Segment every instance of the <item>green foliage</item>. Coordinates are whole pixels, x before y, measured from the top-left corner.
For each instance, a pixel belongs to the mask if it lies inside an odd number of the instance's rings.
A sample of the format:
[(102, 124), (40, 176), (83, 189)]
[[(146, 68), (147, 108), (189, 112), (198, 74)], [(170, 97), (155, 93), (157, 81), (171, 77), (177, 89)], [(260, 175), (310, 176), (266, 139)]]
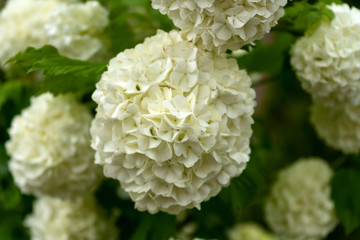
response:
[(162, 29), (166, 31), (173, 29), (173, 25), (167, 16), (162, 15), (151, 7), (151, 1), (147, 0), (134, 0), (130, 1), (126, 0), (99, 0), (102, 4), (108, 8), (110, 13), (110, 23), (106, 30), (106, 34), (110, 40), (110, 44), (111, 56), (114, 56), (125, 49), (134, 47), (137, 44), (143, 41), (143, 39), (156, 33), (157, 29)]
[(309, 3), (307, 0), (303, 0), (298, 2), (294, 2), (292, 6), (285, 8), (285, 15), (280, 21), (279, 26), (275, 29), (282, 29), (302, 35), (307, 31), (310, 32), (314, 31), (318, 25), (322, 21), (331, 21), (334, 17), (333, 12), (326, 6), (332, 3), (341, 4), (341, 0), (319, 0), (314, 4)]
[(232, 179), (230, 186), (222, 190), (220, 194), (221, 199), (231, 206), (235, 206), (241, 210), (245, 208), (248, 204), (252, 202), (257, 195), (263, 188), (265, 184), (263, 175), (260, 168), (261, 167), (257, 161), (259, 159), (253, 158), (249, 162), (245, 170), (239, 177)]
[(175, 216), (170, 215), (163, 213), (159, 213), (155, 215), (151, 215), (147, 213), (144, 213), (141, 222), (133, 235), (130, 240), (167, 240), (174, 235), (175, 229)]
[(22, 82), (20, 81), (11, 81), (0, 84), (0, 111), (2, 107), (6, 102), (6, 101), (11, 100), (18, 102), (21, 101), (21, 95), (22, 91), (21, 90), (22, 86)]
[(353, 231), (360, 226), (360, 171), (352, 169), (342, 169), (337, 171), (333, 179), (332, 184), (332, 198), (335, 202), (336, 210), (339, 219), (345, 228), (347, 235)]
[(249, 72), (260, 72), (267, 73), (273, 75), (277, 75), (282, 71), (286, 53), (289, 49), (294, 40), (294, 38), (291, 34), (287, 33), (281, 33), (275, 36), (275, 41), (268, 44), (257, 40), (255, 47), (249, 51), (249, 53), (239, 57), (237, 60), (240, 68), (245, 69)]
[(49, 91), (55, 94), (71, 92), (76, 93), (86, 93), (90, 92), (94, 89), (96, 82), (98, 82), (102, 74), (106, 69), (106, 63), (101, 63), (89, 62), (71, 59), (59, 55), (57, 49), (51, 46), (44, 46), (43, 48), (37, 49), (30, 47), (10, 59), (8, 63), (16, 64), (29, 73), (38, 70), (43, 71), (45, 78), (41, 85), (41, 91), (44, 92)]

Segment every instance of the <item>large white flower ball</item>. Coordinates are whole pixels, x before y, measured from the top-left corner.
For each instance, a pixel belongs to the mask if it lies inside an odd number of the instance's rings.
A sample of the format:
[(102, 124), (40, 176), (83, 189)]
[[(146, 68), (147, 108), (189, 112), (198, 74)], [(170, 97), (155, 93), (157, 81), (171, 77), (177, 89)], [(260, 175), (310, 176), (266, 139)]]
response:
[(356, 106), (348, 104), (339, 104), (335, 106), (328, 106), (319, 102), (315, 102), (311, 108), (311, 121), (319, 137), (324, 140), (326, 144), (333, 148), (341, 151), (347, 154), (358, 154), (360, 151), (360, 105)]
[(270, 195), (267, 199), (265, 209), (266, 219), (272, 229), (281, 240), (320, 240), (324, 238), (333, 230), (337, 223), (337, 219), (335, 215), (335, 208), (330, 196), (331, 189), (330, 184), (333, 172), (329, 165), (323, 160), (319, 158), (309, 158), (305, 159), (300, 159), (296, 162), (280, 172), (276, 181), (272, 187)]
[(320, 101), (329, 105), (335, 105), (339, 102), (346, 102), (356, 105), (360, 104), (360, 10), (354, 8), (350, 8), (347, 4), (339, 5), (334, 4), (328, 7), (334, 12), (335, 17), (331, 22), (323, 21), (316, 31), (299, 39), (292, 48), (291, 53), (291, 63), (304, 89), (309, 92), (316, 101)]
[(94, 152), (90, 145), (90, 135), (89, 131), (92, 117), (88, 109), (80, 104), (70, 95), (60, 95), (56, 97), (49, 93), (46, 93), (31, 99), (31, 105), (22, 111), (22, 113), (14, 118), (9, 131), (10, 139), (6, 144), (6, 149), (11, 158), (9, 164), (10, 170), (17, 185), (23, 193), (39, 196), (46, 195), (56, 196), (64, 198), (71, 198), (91, 193), (96, 187), (101, 179), (102, 173), (101, 167), (97, 166), (94, 162)]
[(245, 167), (250, 153), (249, 142), (252, 132), (251, 128), (254, 105), (255, 92), (250, 86), (251, 82), (246, 72), (239, 70), (236, 61), (199, 49), (192, 43), (184, 40), (178, 31), (167, 33), (160, 31), (153, 37), (147, 38), (144, 43), (123, 52), (110, 61), (108, 68), (97, 85), (92, 99), (98, 104), (96, 117), (92, 125), (92, 146), (96, 151), (96, 162), (103, 165), (105, 175), (119, 180), (124, 190), (129, 193), (137, 209), (155, 213), (159, 210), (174, 214), (186, 208), (200, 207), (200, 203), (219, 193), (222, 187), (228, 185), (231, 178), (239, 175)]
[(100, 34), (108, 23), (108, 11), (97, 2), (92, 1), (80, 4), (78, 0), (8, 0), (7, 5), (0, 11), (0, 65), (4, 64), (10, 58), (19, 52), (24, 50), (29, 46), (37, 48), (48, 44), (53, 45), (58, 48), (60, 54), (69, 57), (83, 60), (87, 60), (95, 56), (105, 48), (103, 43), (100, 39)]
[(8, 0), (7, 3), (0, 13), (0, 65), (4, 64), (6, 61), (17, 53), (24, 50), (27, 46), (38, 47), (45, 45), (47, 41), (47, 37), (43, 28), (45, 23), (49, 17), (49, 13), (54, 6), (59, 1), (55, 0), (48, 0), (44, 1), (36, 0)]
[(32, 240), (50, 240), (54, 239), (59, 240), (113, 240), (117, 239), (118, 232), (112, 220), (105, 215), (102, 209), (98, 206), (93, 198), (88, 198), (84, 199), (80, 198), (73, 200), (63, 200), (56, 198), (46, 197), (42, 197), (35, 202), (32, 214), (26, 217), (25, 224), (29, 229)]
[(162, 14), (167, 14), (177, 27), (179, 27), (186, 38), (194, 42), (200, 47), (207, 50), (214, 50), (218, 52), (224, 52), (228, 49), (235, 50), (247, 44), (259, 39), (263, 38), (264, 34), (269, 32), (271, 27), (275, 26), (279, 18), (283, 16), (284, 12), (283, 8), (286, 4), (288, 0), (244, 0), (240, 1), (232, 0), (204, 0), (200, 1), (196, 0), (152, 0), (152, 7), (159, 10)]
[(104, 53), (106, 49), (104, 41), (101, 35), (108, 22), (108, 11), (96, 1), (89, 1), (85, 3), (60, 4), (51, 10), (49, 19), (45, 25), (45, 31), (51, 44), (58, 48), (60, 53), (71, 58), (86, 60), (94, 58)]

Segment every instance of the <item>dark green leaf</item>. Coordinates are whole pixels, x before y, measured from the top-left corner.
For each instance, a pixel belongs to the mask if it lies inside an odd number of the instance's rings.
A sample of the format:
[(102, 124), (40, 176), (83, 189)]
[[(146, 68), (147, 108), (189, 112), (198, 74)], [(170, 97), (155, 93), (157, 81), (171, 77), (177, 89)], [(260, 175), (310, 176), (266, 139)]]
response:
[(8, 82), (3, 83), (5, 84), (0, 84), (0, 110), (5, 102), (9, 100), (13, 100), (13, 101), (17, 102), (21, 101), (22, 93), (21, 95), (22, 91), (21, 91), (23, 84), (19, 81), (10, 81)]
[(315, 30), (321, 21), (329, 21), (333, 19), (334, 15), (330, 9), (329, 10), (327, 6), (332, 3), (341, 3), (341, 0), (319, 0), (314, 5), (305, 0), (302, 1), (294, 2), (290, 6), (285, 8), (285, 13), (284, 17), (280, 20), (279, 24), (275, 29), (288, 31), (295, 32), (301, 35), (305, 33), (306, 31), (311, 32)]
[(8, 172), (8, 157), (7, 157), (4, 145), (0, 145), (0, 179), (5, 176)]
[(138, 227), (135, 232), (131, 238), (131, 240), (145, 240), (149, 239), (154, 240), (167, 240), (174, 235), (175, 229), (175, 216), (169, 215), (165, 213), (159, 213), (155, 215), (148, 214), (147, 212), (142, 215), (142, 219)]
[(266, 44), (262, 42), (257, 42), (255, 48), (249, 52), (249, 53), (238, 58), (238, 64), (240, 68), (245, 69), (249, 72), (259, 72), (268, 73), (272, 75), (278, 74), (282, 69), (284, 61), (284, 56), (290, 47), (295, 38), (292, 35), (287, 33), (282, 33), (277, 35), (273, 44)]
[(347, 234), (351, 233), (355, 229), (360, 226), (360, 171), (355, 170), (351, 169), (342, 169), (336, 173), (333, 179), (332, 184), (332, 191), (331, 196), (335, 203), (336, 211), (339, 219), (345, 228)]
[(232, 179), (230, 186), (222, 190), (220, 194), (221, 199), (227, 203), (242, 209), (248, 205), (256, 196), (262, 189), (265, 184), (264, 179), (261, 173), (259, 164), (254, 160), (256, 159), (251, 159), (248, 164), (244, 171), (239, 177)]
[(106, 69), (106, 63), (89, 62), (71, 59), (65, 57), (58, 54), (56, 48), (48, 45), (38, 49), (30, 47), (9, 60), (10, 63), (18, 64), (20, 66), (28, 72), (39, 70), (43, 72), (46, 77), (42, 83), (42, 92), (50, 91), (56, 94), (70, 92), (76, 92), (85, 93), (91, 91), (95, 86), (96, 82), (98, 82), (102, 74)]
[(7, 210), (14, 209), (17, 207), (21, 200), (21, 194), (17, 188), (13, 183), (6, 188), (1, 191), (0, 200), (0, 209), (3, 208), (1, 209)]

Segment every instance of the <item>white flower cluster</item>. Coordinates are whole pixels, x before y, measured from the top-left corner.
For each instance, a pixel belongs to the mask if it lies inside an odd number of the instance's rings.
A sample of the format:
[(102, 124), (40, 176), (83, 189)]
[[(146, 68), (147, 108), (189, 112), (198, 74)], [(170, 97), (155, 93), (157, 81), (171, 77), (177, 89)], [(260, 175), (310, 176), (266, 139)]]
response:
[(330, 198), (330, 181), (333, 175), (333, 171), (324, 160), (317, 158), (310, 158), (306, 159), (300, 159), (292, 165), (280, 172), (277, 179), (272, 188), (271, 193), (266, 202), (266, 219), (270, 226), (281, 240), (322, 240), (329, 232), (333, 230), (337, 223), (337, 219), (335, 215), (335, 211), (334, 204)]
[(304, 89), (310, 93), (315, 101), (319, 101), (329, 105), (335, 105), (339, 102), (345, 102), (349, 104), (360, 105), (360, 10), (354, 8), (350, 8), (347, 4), (337, 5), (333, 4), (328, 7), (334, 12), (335, 17), (331, 22), (323, 21), (316, 31), (299, 39), (292, 48), (291, 55), (292, 55), (291, 62)]
[(347, 154), (358, 154), (360, 151), (360, 105), (354, 106), (346, 104), (339, 104), (335, 106), (329, 106), (325, 105), (320, 102), (313, 103), (311, 110), (311, 121), (319, 136), (321, 138), (330, 146), (335, 149), (340, 150)]
[(245, 71), (240, 71), (235, 60), (226, 58), (197, 48), (193, 43), (183, 40), (179, 32), (175, 31), (168, 33), (160, 31), (153, 37), (147, 38), (144, 43), (123, 52), (110, 61), (108, 71), (104, 73), (93, 95), (94, 101), (98, 104), (97, 113), (92, 125), (92, 146), (96, 151), (96, 162), (103, 165), (105, 175), (119, 180), (125, 191), (129, 192), (131, 198), (135, 201), (137, 209), (154, 213), (160, 210), (173, 214), (187, 208), (200, 207), (200, 203), (217, 194), (223, 186), (228, 185), (231, 178), (240, 174), (246, 166), (250, 154), (249, 142), (252, 132), (251, 128), (254, 105), (255, 92), (250, 86), (251, 82)]
[(283, 8), (286, 4), (288, 0), (200, 0), (152, 0), (152, 5), (154, 9), (159, 9), (162, 14), (167, 14), (177, 27), (181, 29), (186, 39), (194, 42), (201, 48), (208, 50), (215, 50), (218, 52), (224, 52), (228, 49), (234, 50), (238, 49), (244, 45), (250, 43), (263, 37), (265, 33), (269, 32), (271, 27), (275, 26), (279, 18), (283, 16), (284, 12)]
[(76, 0), (9, 0), (4, 8), (0, 11), (0, 64), (4, 64), (8, 59), (29, 46), (36, 47), (40, 47), (47, 44), (53, 45), (58, 48), (60, 53), (68, 57), (85, 60), (90, 59), (104, 47), (102, 41), (98, 39), (98, 34), (102, 32), (108, 21), (107, 17), (108, 13), (98, 2), (92, 1), (85, 3), (80, 3)]
[(15, 182), (23, 193), (29, 194), (33, 194), (37, 196), (48, 195), (66, 198), (70, 198), (90, 193), (95, 189), (102, 176), (101, 167), (94, 164), (94, 152), (90, 146), (90, 135), (89, 130), (92, 118), (90, 113), (87, 108), (76, 102), (72, 96), (68, 95), (55, 97), (48, 92), (37, 97), (32, 98), (30, 106), (22, 111), (21, 115), (14, 118), (9, 131), (10, 139), (6, 144), (7, 153), (12, 157), (9, 163), (10, 170), (14, 178)]
[(100, 240), (104, 239), (109, 240), (113, 240), (117, 239), (118, 232), (113, 222), (109, 220), (98, 206), (93, 198), (88, 198), (84, 199), (80, 198), (73, 200), (63, 200), (55, 198), (45, 197), (37, 199), (34, 205), (33, 213), (26, 217), (25, 224), (30, 230), (31, 239), (36, 240), (48, 240), (52, 239), (63, 240)]
[(62, 4), (57, 5), (50, 13), (49, 21), (45, 25), (45, 31), (51, 44), (58, 48), (61, 54), (73, 58), (84, 60), (90, 59), (104, 51), (104, 44), (100, 37), (100, 35), (108, 23), (108, 11), (104, 8), (96, 1), (91, 1), (84, 3)]
[(8, 0), (7, 3), (0, 13), (0, 64), (4, 64), (7, 60), (20, 51), (24, 50), (27, 46), (40, 47), (48, 41), (45, 33), (43, 27), (49, 16), (49, 13), (57, 2), (56, 0), (48, 0), (44, 1), (36, 0)]
[(276, 236), (264, 230), (262, 227), (255, 223), (247, 222), (249, 223), (240, 223), (238, 224), (228, 232), (228, 236), (229, 240), (277, 240)]

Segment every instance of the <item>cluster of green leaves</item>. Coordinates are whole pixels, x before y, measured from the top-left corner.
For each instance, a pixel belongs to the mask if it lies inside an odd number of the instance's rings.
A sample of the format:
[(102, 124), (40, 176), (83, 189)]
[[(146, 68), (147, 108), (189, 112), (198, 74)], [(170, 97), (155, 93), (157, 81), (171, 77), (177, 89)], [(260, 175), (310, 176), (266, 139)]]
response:
[[(232, 180), (230, 185), (217, 196), (202, 205), (201, 211), (194, 209), (185, 212), (182, 218), (176, 217), (163, 213), (153, 215), (135, 210), (133, 202), (128, 199), (122, 199), (116, 194), (119, 184), (112, 180), (105, 181), (96, 194), (101, 205), (110, 212), (120, 209), (121, 213), (116, 222), (121, 231), (121, 239), (141, 240), (150, 239), (168, 239), (177, 231), (189, 223), (196, 223), (196, 237), (226, 239), (226, 230), (239, 221), (256, 221), (266, 226), (264, 222), (263, 204), (278, 171), (300, 157), (318, 156), (328, 160), (336, 170), (332, 185), (332, 195), (341, 224), (327, 239), (339, 239), (354, 240), (360, 238), (360, 194), (360, 159), (356, 156), (344, 156), (340, 153), (329, 148), (318, 138), (309, 122), (309, 107), (312, 100), (301, 88), (289, 63), (289, 50), (296, 39), (307, 31), (313, 31), (320, 20), (325, 19), (330, 22), (334, 15), (325, 5), (334, 2), (340, 4), (340, 0), (297, 1), (293, 0), (285, 9), (285, 15), (276, 28), (274, 34), (250, 47), (248, 53), (237, 58), (239, 66), (251, 73), (261, 73), (262, 79), (254, 85), (260, 97), (255, 117), (254, 133), (251, 158), (243, 174)], [(6, 130), (10, 125), (12, 118), (28, 105), (30, 96), (48, 91), (58, 94), (71, 92), (79, 96), (85, 104), (94, 107), (89, 97), (101, 75), (106, 69), (107, 63), (99, 63), (75, 60), (61, 56), (53, 46), (45, 46), (39, 49), (29, 48), (13, 57), (9, 62), (10, 69), (4, 73), (0, 72), (0, 231), (1, 239), (28, 239), (27, 233), (21, 224), (24, 218), (31, 210), (32, 198), (21, 195), (15, 186), (8, 169), (8, 157), (5, 152), (4, 144), (8, 137)], [(97, 0), (110, 10), (110, 22), (105, 34), (109, 38), (110, 58), (127, 48), (131, 48), (148, 36), (153, 35), (158, 28), (168, 31), (174, 27), (169, 19), (151, 8), (151, 0)], [(37, 74), (44, 74), (44, 80), (38, 84), (32, 77)]]
[(289, 31), (296, 34), (302, 35), (305, 31), (311, 32), (315, 30), (320, 21), (331, 21), (334, 17), (333, 12), (326, 6), (333, 3), (337, 4), (341, 4), (343, 2), (340, 0), (319, 0), (314, 3), (310, 3), (314, 1), (300, 0), (302, 1), (294, 1), (288, 4), (288, 6), (285, 10), (285, 16), (281, 20), (278, 26), (274, 29)]

